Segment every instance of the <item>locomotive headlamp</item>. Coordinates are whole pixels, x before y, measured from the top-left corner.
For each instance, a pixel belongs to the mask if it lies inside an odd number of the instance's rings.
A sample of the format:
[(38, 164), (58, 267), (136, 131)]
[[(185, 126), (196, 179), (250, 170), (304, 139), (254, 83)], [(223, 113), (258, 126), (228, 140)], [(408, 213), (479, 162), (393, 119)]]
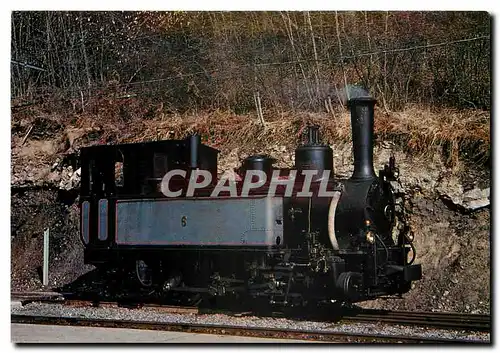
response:
[(406, 236), (406, 237), (409, 242), (413, 242), (414, 238), (414, 237), (413, 233), (408, 233)]
[(371, 221), (368, 219), (365, 220), (365, 225), (368, 226), (372, 225), (371, 224)]
[(370, 231), (369, 230), (366, 234), (366, 238), (367, 242), (370, 242), (368, 243), (373, 244), (375, 240), (375, 238), (372, 232)]

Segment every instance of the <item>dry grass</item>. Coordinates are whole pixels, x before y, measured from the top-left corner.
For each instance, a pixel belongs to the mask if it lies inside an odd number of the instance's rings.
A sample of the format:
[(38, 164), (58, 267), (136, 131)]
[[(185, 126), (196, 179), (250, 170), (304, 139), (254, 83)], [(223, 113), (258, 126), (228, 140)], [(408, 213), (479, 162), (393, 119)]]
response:
[(419, 106), (414, 106), (402, 112), (391, 113), (385, 116), (381, 116), (376, 120), (375, 129), (381, 139), (389, 139), (397, 142), (408, 151), (419, 154), (426, 154), (434, 146), (440, 146), (447, 159), (447, 164), (452, 167), (457, 164), (459, 156), (467, 156), (485, 164), (490, 157), (490, 117), (489, 112), (474, 110), (441, 109), (437, 110)]
[[(20, 121), (24, 121), (22, 125), (26, 129), (40, 117), (50, 118), (66, 128), (73, 127), (94, 131), (94, 138), (89, 138), (81, 144), (133, 142), (183, 138), (193, 132), (200, 134), (204, 143), (226, 152), (242, 146), (258, 150), (263, 150), (276, 145), (291, 147), (295, 146), (305, 126), (310, 123), (321, 125), (323, 139), (333, 144), (349, 142), (351, 138), (349, 110), (338, 107), (331, 113), (289, 112), (275, 112), (264, 109), (265, 127), (258, 120), (256, 114), (239, 115), (225, 111), (214, 111), (183, 114), (167, 113), (162, 109), (162, 105), (138, 99), (114, 100), (104, 97), (98, 101), (93, 102), (93, 108), (64, 114), (58, 113), (62, 107), (51, 104), (29, 106), (19, 111), (13, 110), (13, 126), (20, 126)], [(459, 157), (470, 157), (480, 163), (488, 163), (490, 155), (490, 116), (488, 111), (474, 110), (432, 109), (428, 107), (413, 106), (400, 112), (386, 112), (377, 107), (375, 111), (375, 125), (376, 141), (389, 140), (394, 142), (409, 153), (425, 155), (441, 148), (449, 167), (456, 166)], [(23, 129), (17, 128), (19, 134), (23, 134)]]

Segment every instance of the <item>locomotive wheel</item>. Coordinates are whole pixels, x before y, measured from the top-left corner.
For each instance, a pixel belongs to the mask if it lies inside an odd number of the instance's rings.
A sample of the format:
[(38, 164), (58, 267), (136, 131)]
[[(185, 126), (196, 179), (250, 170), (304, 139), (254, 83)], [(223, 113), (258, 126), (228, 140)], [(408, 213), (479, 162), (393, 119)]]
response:
[(362, 274), (357, 272), (342, 272), (338, 278), (337, 283), (337, 288), (341, 289), (346, 298), (352, 300), (358, 300), (362, 296), (363, 284)]

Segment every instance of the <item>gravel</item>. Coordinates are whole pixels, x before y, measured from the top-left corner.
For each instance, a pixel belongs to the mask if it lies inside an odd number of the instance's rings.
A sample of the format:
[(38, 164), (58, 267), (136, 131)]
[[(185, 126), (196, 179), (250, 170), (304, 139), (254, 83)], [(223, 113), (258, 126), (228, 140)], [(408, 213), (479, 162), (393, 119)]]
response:
[(312, 330), (322, 332), (334, 333), (373, 334), (429, 338), (450, 339), (486, 343), (490, 342), (490, 334), (483, 332), (474, 332), (458, 330), (448, 330), (409, 326), (368, 323), (342, 323), (307, 321), (299, 321), (283, 318), (247, 316), (237, 317), (221, 314), (183, 314), (159, 312), (153, 308), (143, 308), (139, 309), (100, 307), (69, 307), (62, 304), (30, 303), (23, 306), (18, 302), (11, 302), (11, 314), (79, 318), (124, 320), (180, 324), (227, 325), (241, 327), (276, 328), (286, 330)]

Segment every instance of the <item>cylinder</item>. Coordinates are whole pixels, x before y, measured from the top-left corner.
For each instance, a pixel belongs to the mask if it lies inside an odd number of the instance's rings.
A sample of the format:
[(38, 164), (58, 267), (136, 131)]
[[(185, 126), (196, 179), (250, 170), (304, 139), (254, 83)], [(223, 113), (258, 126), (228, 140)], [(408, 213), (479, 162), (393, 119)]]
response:
[(195, 169), (199, 167), (199, 147), (201, 143), (201, 136), (197, 134), (194, 134), (188, 137), (189, 143), (189, 162), (191, 169)]
[(372, 97), (361, 97), (349, 100), (348, 105), (351, 112), (351, 119), (352, 137), (354, 161), (354, 172), (350, 179), (363, 180), (370, 179), (376, 177), (373, 165), (373, 146), (374, 124), (374, 106), (376, 102)]

